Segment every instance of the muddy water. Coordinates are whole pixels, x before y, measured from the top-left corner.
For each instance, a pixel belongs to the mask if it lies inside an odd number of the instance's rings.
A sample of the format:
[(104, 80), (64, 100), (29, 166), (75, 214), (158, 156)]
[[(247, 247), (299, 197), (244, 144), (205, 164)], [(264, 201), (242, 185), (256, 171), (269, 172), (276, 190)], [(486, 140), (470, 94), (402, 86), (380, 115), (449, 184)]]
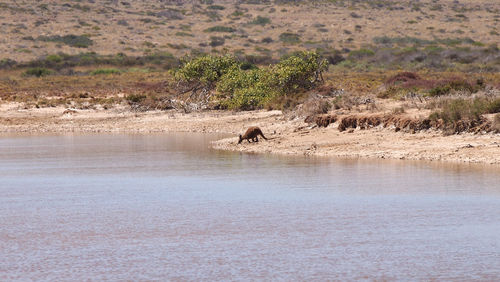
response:
[(25, 280), (291, 280), (500, 280), (500, 174), (498, 168), (424, 163), (293, 158), (208, 151), (208, 142), (218, 136), (193, 134), (170, 135), (11, 136), (0, 138), (0, 281)]

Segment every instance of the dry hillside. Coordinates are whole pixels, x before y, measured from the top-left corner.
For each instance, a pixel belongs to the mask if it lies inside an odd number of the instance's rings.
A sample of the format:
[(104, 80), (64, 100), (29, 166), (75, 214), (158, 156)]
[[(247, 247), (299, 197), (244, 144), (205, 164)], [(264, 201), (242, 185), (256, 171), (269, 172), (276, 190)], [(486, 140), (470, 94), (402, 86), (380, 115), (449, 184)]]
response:
[(95, 52), (99, 54), (115, 54), (120, 52), (137, 57), (156, 52), (166, 52), (179, 56), (195, 51), (210, 52), (220, 52), (226, 49), (237, 54), (265, 56), (275, 58), (298, 49), (321, 49), (351, 50), (374, 45), (404, 45), (423, 44), (427, 46), (446, 45), (461, 46), (465, 48), (488, 45), (499, 42), (500, 1), (480, 0), (377, 0), (332, 0), (328, 1), (258, 0), (221, 1), (213, 0), (146, 0), (142, 1), (130, 0), (75, 0), (71, 1), (53, 0), (27, 1), (0, 0), (0, 20), (1, 26), (0, 49), (0, 60), (9, 59), (22, 62), (57, 53), (74, 54), (86, 52)]

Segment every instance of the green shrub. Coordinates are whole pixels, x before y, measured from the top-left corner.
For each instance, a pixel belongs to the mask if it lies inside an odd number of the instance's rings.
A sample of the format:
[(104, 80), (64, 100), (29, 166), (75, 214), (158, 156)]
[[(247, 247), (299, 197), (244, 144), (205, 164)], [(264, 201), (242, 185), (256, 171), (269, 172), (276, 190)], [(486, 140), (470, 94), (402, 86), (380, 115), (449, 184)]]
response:
[(451, 88), (449, 85), (445, 85), (443, 86), (439, 86), (435, 87), (430, 90), (429, 91), (429, 96), (435, 97), (438, 96), (446, 95), (450, 93), (452, 89)]
[(429, 118), (436, 120), (440, 118), (444, 121), (447, 125), (455, 123), (462, 120), (473, 121), (481, 121), (482, 115), (490, 113), (500, 113), (500, 98), (491, 99), (483, 97), (477, 97), (472, 99), (463, 99), (463, 98), (451, 100), (444, 104), (440, 112), (434, 112)]
[(195, 36), (191, 33), (180, 31), (181, 32), (176, 32), (175, 36), (176, 34), (176, 36), (189, 37), (193, 37)]
[(301, 39), (300, 40), (300, 35), (293, 33), (286, 32), (281, 34), (280, 34), (279, 38), (283, 43), (292, 44), (300, 43)]
[(146, 99), (146, 97), (145, 95), (135, 94), (131, 94), (127, 96), (126, 95), (126, 100), (130, 103), (128, 104), (139, 103), (145, 99)]
[(264, 26), (271, 23), (271, 20), (267, 17), (257, 16), (257, 18), (256, 18), (250, 22), (250, 24), (257, 25), (258, 25)]
[(1, 59), (0, 62), (0, 69), (7, 68), (11, 68), (17, 65), (17, 62), (15, 60), (9, 59)]
[(39, 67), (34, 67), (36, 68), (30, 68), (26, 70), (23, 74), (25, 76), (34, 76), (39, 77), (46, 76), (52, 74), (52, 71), (48, 69)]
[(252, 67), (248, 68), (243, 64), (228, 56), (217, 57), (209, 55), (196, 58), (186, 63), (175, 73), (176, 79), (196, 83), (201, 83), (210, 86), (215, 86), (220, 105), (225, 108), (247, 110), (266, 107), (273, 99), (290, 96), (313, 87), (322, 79), (321, 73), (327, 68), (327, 60), (322, 60), (316, 52), (300, 52), (295, 55), (283, 59), (275, 65), (263, 68)]
[(88, 36), (84, 35), (75, 35), (69, 34), (71, 35), (58, 36), (60, 35), (48, 36), (42, 36), (38, 37), (38, 40), (48, 42), (56, 42), (63, 43), (70, 46), (80, 48), (87, 48), (92, 45), (93, 45), (93, 42)]
[(376, 53), (372, 50), (363, 48), (362, 49), (356, 50), (351, 51), (348, 56), (349, 58), (350, 59), (354, 59), (352, 58), (359, 59), (365, 57), (374, 56), (375, 54)]
[(203, 31), (206, 32), (222, 32), (231, 33), (236, 31), (237, 30), (232, 27), (226, 26), (215, 26), (208, 28)]
[(209, 45), (212, 47), (214, 47), (221, 46), (225, 44), (225, 39), (222, 37), (215, 36), (211, 36), (210, 39)]
[(93, 75), (97, 75), (106, 74), (104, 75), (113, 74), (118, 74), (122, 73), (122, 71), (118, 69), (112, 68), (105, 68), (101, 69), (97, 69), (91, 72), (90, 74)]
[(495, 100), (490, 101), (487, 107), (487, 111), (492, 114), (495, 113), (500, 113), (500, 98), (493, 99)]
[(449, 94), (452, 90), (459, 91), (465, 91), (469, 93), (473, 93), (480, 89), (479, 88), (483, 87), (477, 83), (473, 84), (461, 78), (454, 78), (442, 81), (441, 84), (429, 90), (429, 96), (435, 97), (436, 96), (440, 96)]
[(213, 84), (217, 81), (234, 66), (239, 66), (239, 64), (233, 57), (229, 56), (217, 56), (207, 55), (205, 56), (197, 57), (185, 63), (180, 69), (175, 72), (176, 79), (188, 82), (200, 82), (208, 86)]
[(301, 52), (296, 55), (282, 60), (272, 68), (274, 75), (275, 83), (277, 83), (283, 92), (292, 92), (301, 89), (310, 89), (318, 80), (322, 80), (321, 73), (326, 70), (328, 63), (326, 60), (321, 60), (319, 54), (315, 52)]
[(224, 6), (218, 5), (210, 5), (206, 8), (208, 9), (215, 10), (224, 10), (225, 8)]

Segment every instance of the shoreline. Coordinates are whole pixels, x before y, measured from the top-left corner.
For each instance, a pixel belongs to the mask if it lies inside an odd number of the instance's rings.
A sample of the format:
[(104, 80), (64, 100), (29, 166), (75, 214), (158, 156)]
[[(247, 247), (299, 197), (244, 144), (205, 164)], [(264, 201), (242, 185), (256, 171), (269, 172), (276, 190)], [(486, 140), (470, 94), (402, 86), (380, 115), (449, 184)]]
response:
[[(260, 111), (240, 112), (218, 111), (196, 112), (187, 114), (174, 111), (132, 112), (126, 107), (109, 110), (88, 110), (68, 111), (63, 107), (46, 108), (25, 110), (14, 104), (1, 104), (0, 109), (0, 135), (7, 135), (23, 133), (33, 134), (96, 133), (143, 133), (182, 132), (217, 133), (234, 134), (234, 137), (222, 139), (212, 143), (213, 149), (251, 153), (263, 153), (345, 158), (411, 160), (438, 161), (456, 163), (471, 163), (500, 165), (500, 134), (476, 134), (464, 133), (456, 135), (444, 136), (440, 131), (430, 130), (414, 133), (397, 132), (386, 128), (377, 128), (339, 132), (335, 124), (320, 128), (305, 123), (303, 118), (290, 118), (279, 111)], [(238, 146), (238, 134), (243, 133), (250, 126), (259, 126), (269, 140), (256, 143), (245, 142)]]

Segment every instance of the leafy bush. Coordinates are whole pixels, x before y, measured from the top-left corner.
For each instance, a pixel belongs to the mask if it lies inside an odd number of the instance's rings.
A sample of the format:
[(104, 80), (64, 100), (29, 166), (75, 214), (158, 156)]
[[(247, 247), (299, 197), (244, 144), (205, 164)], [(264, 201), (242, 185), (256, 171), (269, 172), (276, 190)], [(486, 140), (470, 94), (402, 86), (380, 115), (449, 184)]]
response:
[(265, 107), (272, 100), (279, 97), (285, 97), (313, 87), (322, 80), (322, 72), (327, 68), (327, 61), (321, 59), (316, 52), (300, 52), (293, 56), (283, 59), (275, 65), (263, 68), (253, 66), (249, 68), (232, 57), (226, 56), (217, 57), (209, 55), (199, 57), (185, 63), (174, 75), (178, 80), (201, 84), (210, 87), (216, 87), (217, 95), (221, 107), (233, 109), (248, 110)]
[(175, 72), (175, 76), (177, 80), (189, 82), (198, 82), (211, 87), (216, 82), (234, 66), (238, 66), (238, 62), (231, 56), (217, 56), (207, 55), (205, 56), (198, 57), (184, 63), (180, 69)]
[(276, 82), (284, 93), (301, 89), (308, 89), (312, 87), (314, 83), (322, 79), (321, 75), (323, 71), (325, 71), (327, 67), (327, 60), (321, 60), (319, 54), (315, 52), (301, 52), (296, 55), (282, 60), (276, 65), (272, 67), (272, 69)]
[(39, 77), (46, 76), (52, 74), (52, 71), (48, 69), (44, 68), (37, 67), (33, 68), (30, 68), (26, 70), (23, 74), (25, 76), (34, 76)]

